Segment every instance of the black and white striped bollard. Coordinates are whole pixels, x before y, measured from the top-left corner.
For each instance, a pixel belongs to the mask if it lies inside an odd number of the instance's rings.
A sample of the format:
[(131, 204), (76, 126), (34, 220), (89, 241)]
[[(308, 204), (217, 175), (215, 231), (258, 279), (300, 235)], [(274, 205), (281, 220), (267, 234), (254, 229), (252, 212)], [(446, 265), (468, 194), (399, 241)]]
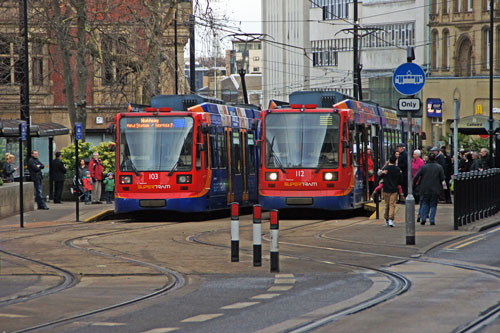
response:
[(238, 262), (239, 260), (239, 203), (235, 202), (234, 201), (231, 205), (231, 262)]
[(279, 230), (279, 225), (278, 210), (272, 210), (270, 213), (270, 236), (271, 240), (270, 249), (270, 272), (279, 272), (279, 250), (278, 246)]
[(253, 266), (262, 266), (262, 251), (261, 230), (262, 230), (261, 223), (261, 205), (253, 205)]

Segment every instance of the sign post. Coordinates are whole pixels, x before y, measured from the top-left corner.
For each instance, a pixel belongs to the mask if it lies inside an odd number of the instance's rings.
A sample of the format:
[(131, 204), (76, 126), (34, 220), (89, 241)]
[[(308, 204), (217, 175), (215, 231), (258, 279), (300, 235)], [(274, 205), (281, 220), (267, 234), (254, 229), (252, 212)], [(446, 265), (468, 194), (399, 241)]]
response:
[(23, 143), (26, 139), (26, 123), (22, 121), (19, 125), (19, 132), (20, 136), (19, 143), (19, 168), (20, 196), (19, 194), (20, 202), (20, 227), (24, 229), (24, 203), (23, 180), (24, 175), (23, 150)]
[(75, 123), (75, 137), (74, 141), (75, 147), (75, 177), (76, 181), (75, 185), (76, 189), (76, 222), (79, 222), (79, 206), (80, 196), (79, 175), (79, 152), (78, 141), (83, 139), (82, 138), (82, 124), (80, 123)]
[(393, 85), (398, 92), (404, 95), (410, 96), (410, 98), (401, 98), (398, 103), (398, 116), (407, 116), (408, 120), (407, 138), (408, 144), (408, 160), (407, 158), (408, 172), (407, 178), (408, 186), (408, 194), (405, 201), (405, 216), (406, 238), (406, 245), (415, 245), (415, 200), (413, 195), (412, 180), (412, 160), (413, 144), (412, 121), (412, 116), (418, 117), (422, 117), (422, 107), (420, 99), (414, 97), (414, 95), (421, 91), (425, 83), (425, 73), (420, 66), (411, 62), (415, 57), (408, 57), (408, 62), (399, 66), (394, 73), (393, 78)]

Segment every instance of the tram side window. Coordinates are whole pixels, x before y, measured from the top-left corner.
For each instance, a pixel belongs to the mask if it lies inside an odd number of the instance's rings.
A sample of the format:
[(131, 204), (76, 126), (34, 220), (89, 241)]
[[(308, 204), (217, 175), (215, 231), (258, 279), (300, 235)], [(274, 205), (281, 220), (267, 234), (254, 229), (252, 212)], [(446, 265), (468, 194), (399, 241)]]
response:
[(219, 161), (219, 168), (226, 168), (227, 166), (227, 158), (228, 160), (227, 154), (227, 150), (225, 138), (225, 132), (218, 132), (217, 135), (219, 154), (218, 153)]
[(255, 146), (254, 133), (251, 132), (247, 134), (249, 155), (249, 174), (255, 174), (256, 169), (255, 166), (255, 157), (256, 159), (255, 152)]
[(205, 158), (204, 159), (205, 165), (205, 169), (208, 169), (209, 165), (209, 154), (211, 154), (211, 149), (209, 149), (209, 137), (208, 133), (205, 133), (204, 136), (204, 148), (205, 150), (204, 154)]
[[(342, 167), (347, 167), (348, 161), (348, 146), (343, 144), (342, 147)], [(344, 122), (343, 125), (342, 138), (342, 142), (348, 142), (347, 126), (347, 122)]]
[(200, 143), (202, 142), (201, 139), (201, 127), (199, 126), (198, 125), (197, 130), (196, 151), (196, 158), (195, 163), (197, 171), (198, 170), (200, 170), (202, 165)]
[(235, 174), (241, 174), (241, 162), (242, 158), (241, 149), (241, 137), (239, 132), (233, 132), (233, 138), (234, 158), (234, 166)]
[(217, 143), (216, 138), (216, 132), (211, 130), (215, 130), (215, 128), (211, 128), (210, 134), (209, 136), (210, 156), (210, 164), (212, 169), (217, 169), (219, 165), (218, 164), (217, 156), (219, 155), (216, 144)]

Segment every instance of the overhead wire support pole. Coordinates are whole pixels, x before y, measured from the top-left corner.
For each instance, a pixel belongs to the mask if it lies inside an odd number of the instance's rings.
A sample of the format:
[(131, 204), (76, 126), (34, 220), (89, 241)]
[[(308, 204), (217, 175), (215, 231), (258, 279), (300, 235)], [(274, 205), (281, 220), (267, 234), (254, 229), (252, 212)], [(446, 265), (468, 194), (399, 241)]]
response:
[(174, 24), (174, 49), (175, 57), (174, 55), (175, 63), (174, 62), (175, 69), (175, 93), (177, 96), (178, 92), (178, 24), (177, 9), (175, 13)]
[(493, 155), (493, 142), (494, 132), (493, 125), (494, 121), (493, 116), (493, 85), (494, 63), (493, 59), (494, 53), (493, 54), (494, 46), (493, 39), (494, 31), (494, 0), (490, 0), (490, 22), (489, 45), (489, 91), (489, 102), (490, 106), (489, 121), (489, 153), (491, 158), (493, 158), (493, 167), (495, 164), (495, 158), (500, 158)]
[(359, 95), (360, 93), (358, 84), (359, 74), (359, 68), (358, 45), (358, 37), (359, 39), (358, 30), (359, 26), (358, 17), (358, 0), (354, 0), (354, 16), (353, 39), (353, 92), (353, 96), (356, 100), (360, 100)]
[(26, 162), (31, 154), (32, 149), (30, 127), (31, 123), (30, 118), (29, 87), (29, 60), (28, 37), (28, 8), (27, 0), (23, 0), (20, 4), (22, 3), (22, 7), (19, 8), (20, 21), (19, 24), (20, 31), (24, 40), (22, 49), (21, 62), (23, 67), (22, 74), (23, 81), (20, 88), (20, 112), (21, 120), (26, 121), (26, 143), (27, 153)]
[(190, 23), (189, 27), (190, 41), (190, 89), (192, 94), (196, 93), (196, 87), (195, 74), (196, 76), (195, 67), (195, 17), (194, 15), (190, 15)]

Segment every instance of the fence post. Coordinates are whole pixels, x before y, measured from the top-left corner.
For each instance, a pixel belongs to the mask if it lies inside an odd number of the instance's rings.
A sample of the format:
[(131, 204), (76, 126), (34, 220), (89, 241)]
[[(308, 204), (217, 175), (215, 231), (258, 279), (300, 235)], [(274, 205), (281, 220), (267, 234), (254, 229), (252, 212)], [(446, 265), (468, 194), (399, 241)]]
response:
[(231, 204), (231, 262), (238, 262), (239, 260), (239, 205), (236, 201)]
[(257, 267), (262, 265), (262, 246), (261, 235), (262, 231), (261, 216), (261, 205), (257, 204), (253, 206), (253, 266)]
[(272, 210), (270, 214), (270, 234), (271, 238), (270, 251), (270, 272), (279, 272), (279, 249), (278, 245), (279, 235), (279, 223), (278, 210)]

